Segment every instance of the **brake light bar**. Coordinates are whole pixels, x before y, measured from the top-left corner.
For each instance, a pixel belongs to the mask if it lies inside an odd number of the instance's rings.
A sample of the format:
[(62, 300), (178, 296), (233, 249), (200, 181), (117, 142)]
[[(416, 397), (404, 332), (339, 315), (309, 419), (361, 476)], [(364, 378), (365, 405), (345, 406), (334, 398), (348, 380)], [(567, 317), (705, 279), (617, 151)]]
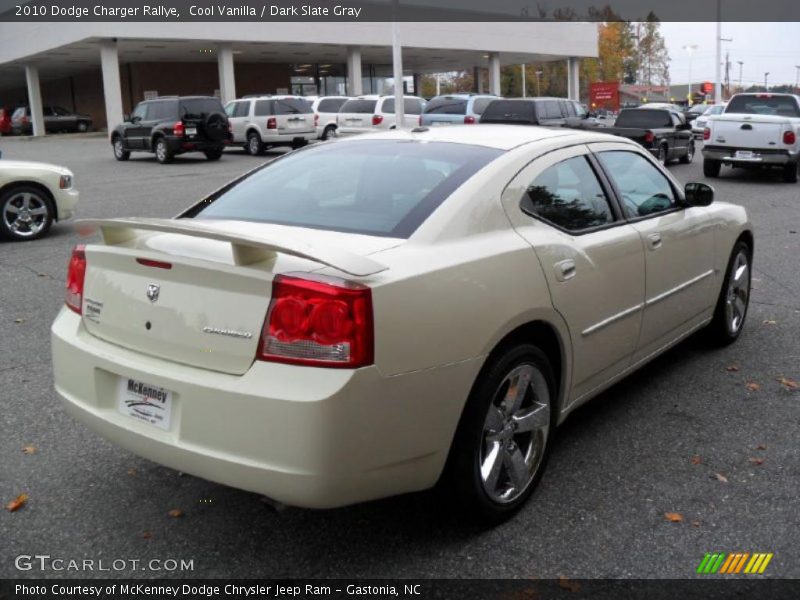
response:
[(374, 331), (371, 288), (341, 279), (303, 273), (302, 276), (278, 275), (273, 281), (272, 296), (262, 332), (257, 355), (258, 360), (322, 367), (345, 368), (356, 368), (372, 364), (374, 359)]
[(86, 266), (85, 245), (76, 245), (73, 250), (68, 266), (65, 295), (65, 303), (67, 307), (79, 315), (82, 314), (82, 304)]

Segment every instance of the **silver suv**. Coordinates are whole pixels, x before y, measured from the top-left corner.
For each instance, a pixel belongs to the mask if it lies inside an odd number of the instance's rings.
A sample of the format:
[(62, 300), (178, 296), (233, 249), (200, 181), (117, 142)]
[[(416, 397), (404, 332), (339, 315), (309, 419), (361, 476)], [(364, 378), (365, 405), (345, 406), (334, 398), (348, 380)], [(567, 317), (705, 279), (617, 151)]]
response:
[(271, 146), (288, 145), (297, 148), (305, 145), (317, 136), (312, 109), (308, 102), (301, 97), (278, 95), (259, 95), (228, 102), (225, 108), (231, 127), (234, 144), (242, 144), (247, 152), (252, 155), (261, 155)]

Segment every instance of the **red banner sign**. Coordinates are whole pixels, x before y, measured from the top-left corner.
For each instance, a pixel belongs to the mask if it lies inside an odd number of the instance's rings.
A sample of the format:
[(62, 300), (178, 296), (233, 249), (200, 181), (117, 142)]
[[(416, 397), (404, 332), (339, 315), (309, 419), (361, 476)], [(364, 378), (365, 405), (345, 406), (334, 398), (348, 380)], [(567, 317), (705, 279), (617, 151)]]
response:
[(619, 84), (616, 82), (595, 82), (590, 84), (590, 107), (592, 110), (599, 109), (604, 109), (616, 111), (619, 110)]

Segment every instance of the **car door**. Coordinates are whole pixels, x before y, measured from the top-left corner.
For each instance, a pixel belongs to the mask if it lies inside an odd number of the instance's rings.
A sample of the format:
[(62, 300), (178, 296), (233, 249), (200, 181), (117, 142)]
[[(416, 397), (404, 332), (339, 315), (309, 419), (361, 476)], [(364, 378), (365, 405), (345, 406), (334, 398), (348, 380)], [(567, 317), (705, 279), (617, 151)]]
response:
[(547, 154), (533, 161), (518, 174), (503, 194), (503, 204), (515, 228), (532, 246), (547, 280), (553, 305), (566, 322), (570, 333), (573, 367), (569, 404), (580, 400), (629, 367), (639, 336), (644, 298), (644, 252), (639, 232), (624, 220), (606, 182), (599, 177), (597, 164), (585, 144)]
[(672, 150), (671, 157), (677, 158), (685, 155), (688, 150), (688, 146), (691, 136), (690, 130), (686, 128), (686, 122), (683, 117), (672, 112), (670, 115), (673, 132), (671, 133), (672, 139), (671, 148)]
[(706, 207), (687, 207), (682, 204), (682, 197), (676, 184), (653, 160), (628, 146), (610, 143), (600, 143), (590, 145), (615, 189), (626, 217), (641, 237), (645, 250), (645, 305), (640, 338), (634, 361), (645, 359), (702, 323), (711, 313), (714, 303), (713, 226)]
[(65, 131), (77, 131), (77, 119), (75, 114), (59, 106), (53, 106), (51, 108), (54, 120), (58, 123), (57, 129)]
[(141, 150), (145, 148), (144, 139), (146, 128), (145, 124), (147, 119), (150, 102), (142, 102), (136, 106), (130, 117), (130, 120), (124, 124), (124, 136), (127, 141), (127, 148), (134, 150)]
[[(229, 102), (225, 107), (225, 112), (228, 117), (234, 142), (238, 143), (242, 143), (246, 142), (246, 132), (248, 124), (252, 119), (250, 112), (251, 104), (258, 104), (247, 100)], [(266, 128), (265, 122), (262, 126)], [(269, 101), (259, 101), (263, 103)]]

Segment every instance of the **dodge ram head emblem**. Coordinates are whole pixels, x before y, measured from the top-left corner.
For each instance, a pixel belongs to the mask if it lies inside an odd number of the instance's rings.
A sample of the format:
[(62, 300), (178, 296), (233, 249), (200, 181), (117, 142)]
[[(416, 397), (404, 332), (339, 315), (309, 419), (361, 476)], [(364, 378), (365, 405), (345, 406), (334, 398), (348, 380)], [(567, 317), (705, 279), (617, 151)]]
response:
[(146, 294), (148, 299), (153, 303), (154, 303), (158, 300), (160, 291), (160, 287), (158, 284), (154, 284), (150, 283), (152, 284), (148, 284)]

